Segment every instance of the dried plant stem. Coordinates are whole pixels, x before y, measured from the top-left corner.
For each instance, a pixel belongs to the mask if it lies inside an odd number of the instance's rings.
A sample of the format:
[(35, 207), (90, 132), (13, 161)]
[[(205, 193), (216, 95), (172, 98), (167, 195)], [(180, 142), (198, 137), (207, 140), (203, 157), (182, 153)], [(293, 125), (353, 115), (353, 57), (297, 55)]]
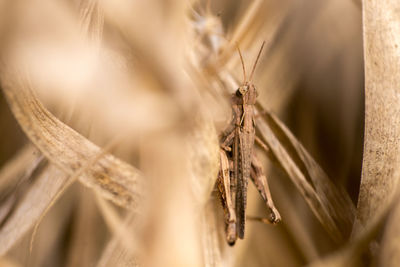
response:
[[(62, 189), (68, 178), (64, 173), (54, 166), (47, 166), (25, 194), (24, 197), (4, 224), (0, 230), (0, 255), (4, 255), (40, 218), (54, 198), (57, 193)], [(34, 199), (38, 202), (32, 203), (31, 199)], [(42, 193), (46, 191), (46, 195)]]
[(0, 170), (0, 192), (4, 192), (5, 188), (10, 186), (10, 184), (16, 184), (18, 181), (18, 177), (22, 176), (27, 172), (29, 165), (38, 160), (41, 156), (40, 152), (31, 145), (25, 145), (13, 158), (6, 162), (6, 163)]
[[(22, 80), (24, 76), (20, 73), (6, 75), (3, 70), (1, 81), (3, 90), (14, 115), (22, 128), (26, 134), (42, 153), (53, 163), (62, 169), (66, 174), (73, 175), (84, 166), (88, 159), (92, 159), (100, 153), (101, 149), (53, 116), (39, 101), (29, 87), (27, 82)], [(137, 202), (144, 191), (140, 172), (130, 165), (116, 158), (110, 154), (106, 154), (88, 170), (82, 174), (79, 178), (84, 184), (97, 190), (105, 197), (122, 206), (129, 208), (137, 207)]]
[(30, 252), (32, 252), (33, 244), (34, 239), (38, 228), (40, 223), (44, 217), (50, 209), (55, 203), (58, 199), (65, 191), (71, 185), (85, 172), (93, 166), (99, 159), (105, 155), (107, 150), (106, 149), (101, 151), (100, 152), (100, 153), (94, 157), (95, 158), (89, 160), (86, 165), (82, 166), (79, 170), (66, 180), (59, 191), (55, 194), (51, 201), (47, 206), (43, 213), (40, 216), (34, 227), (33, 232), (31, 236), (30, 247)]
[(137, 243), (133, 233), (133, 229), (137, 228), (137, 223), (136, 214), (132, 213), (128, 214), (126, 218), (122, 219), (113, 208), (113, 207), (97, 194), (96, 195), (96, 201), (99, 208), (105, 219), (107, 224), (113, 233), (113, 237), (108, 242), (97, 264), (98, 267), (107, 266), (138, 266), (135, 254), (137, 251)]
[(357, 217), (363, 226), (385, 206), (389, 203), (398, 182), (400, 172), (400, 99), (399, 95), (400, 91), (400, 12), (399, 14), (400, 3), (395, 0), (382, 1), (372, 0), (363, 2), (365, 78), (365, 135), (363, 165)]
[[(379, 1), (375, 0), (363, 1), (364, 47), (365, 73), (365, 93), (366, 97), (365, 116), (365, 136), (363, 166), (358, 208), (358, 218), (361, 223), (354, 228), (356, 232), (363, 226), (367, 225), (375, 216), (379, 216), (381, 210), (388, 206), (393, 199), (394, 193), (398, 185), (400, 170), (400, 75), (400, 2), (396, 0)], [(400, 259), (400, 247), (398, 242), (394, 242), (398, 236), (400, 229), (398, 221), (399, 214), (397, 205), (386, 229), (382, 243), (381, 266), (398, 266)]]

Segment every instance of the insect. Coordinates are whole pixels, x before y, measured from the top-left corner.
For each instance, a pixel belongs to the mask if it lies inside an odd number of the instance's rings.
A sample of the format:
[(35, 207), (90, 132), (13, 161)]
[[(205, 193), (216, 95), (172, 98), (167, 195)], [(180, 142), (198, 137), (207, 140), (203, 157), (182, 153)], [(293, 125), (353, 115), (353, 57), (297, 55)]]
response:
[(226, 228), (226, 238), (229, 245), (234, 245), (238, 237), (244, 239), (246, 215), (247, 187), (249, 178), (252, 180), (265, 202), (270, 211), (268, 222), (275, 224), (282, 219), (272, 200), (266, 176), (263, 173), (262, 165), (255, 154), (253, 148), (255, 141), (266, 147), (261, 140), (256, 137), (255, 126), (255, 109), (256, 99), (258, 95), (256, 88), (252, 81), (253, 75), (265, 43), (263, 42), (248, 80), (242, 55), (238, 46), (239, 54), (243, 70), (244, 79), (242, 84), (231, 97), (233, 119), (227, 128), (224, 132), (220, 141), (220, 170), (218, 180), (218, 188), (221, 194), (222, 202), (224, 209)]

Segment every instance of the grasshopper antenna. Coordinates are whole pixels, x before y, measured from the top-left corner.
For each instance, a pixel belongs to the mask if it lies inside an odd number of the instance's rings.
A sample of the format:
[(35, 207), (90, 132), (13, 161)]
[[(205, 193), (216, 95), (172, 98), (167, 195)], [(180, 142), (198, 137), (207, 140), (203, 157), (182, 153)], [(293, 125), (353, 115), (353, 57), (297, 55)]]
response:
[(246, 74), (245, 67), (243, 59), (240, 48), (239, 47), (237, 43), (236, 44), (236, 45), (240, 58), (243, 71), (243, 85), (246, 81), (246, 77), (247, 79)]
[(263, 41), (263, 42), (257, 57), (252, 69), (250, 76), (249, 81), (252, 81), (252, 78), (256, 67), (262, 51), (264, 47), (265, 43), (265, 41)]

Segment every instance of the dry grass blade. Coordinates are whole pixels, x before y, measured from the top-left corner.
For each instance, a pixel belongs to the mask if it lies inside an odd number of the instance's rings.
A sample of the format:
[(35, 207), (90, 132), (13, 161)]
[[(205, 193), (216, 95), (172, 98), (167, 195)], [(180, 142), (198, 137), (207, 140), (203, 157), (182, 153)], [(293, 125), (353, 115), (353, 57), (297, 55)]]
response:
[(399, 179), (398, 175), (400, 163), (400, 143), (399, 139), (400, 131), (400, 100), (399, 95), (400, 75), (400, 52), (398, 47), (400, 42), (399, 28), (400, 14), (394, 11), (400, 8), (399, 1), (392, 0), (382, 3), (378, 1), (364, 1), (363, 10), (364, 34), (365, 84), (365, 135), (363, 164), (357, 215), (362, 225), (367, 224), (369, 220), (375, 216), (378, 211), (388, 204)]
[[(2, 82), (2, 87), (13, 113), (23, 130), (30, 139), (52, 163), (60, 167), (66, 174), (73, 174), (84, 166), (88, 159), (93, 158), (100, 153), (100, 148), (95, 145), (56, 118), (48, 111), (43, 106), (36, 97), (31, 89), (17, 76), (12, 75), (6, 76), (3, 71)], [(100, 159), (88, 170), (79, 177), (80, 181), (86, 185), (95, 189), (103, 196), (111, 200), (117, 204), (129, 208), (134, 208), (138, 200), (143, 193), (143, 186), (140, 173), (130, 165), (120, 160), (109, 154), (107, 154)]]
[[(77, 188), (78, 194), (74, 194), (73, 208), (73, 217), (77, 219), (73, 224), (71, 232), (71, 236), (68, 249), (68, 254), (65, 266), (67, 267), (84, 266), (93, 266), (93, 262), (97, 260), (100, 250), (99, 246), (88, 246), (88, 244), (99, 244), (99, 233), (104, 233), (104, 229), (102, 226), (102, 218), (98, 212), (93, 194), (91, 190), (78, 183), (73, 185), (70, 191), (65, 193), (67, 194)], [(46, 231), (44, 222), (42, 226), (41, 224), (42, 231)], [(93, 222), (97, 223), (100, 227), (93, 227)], [(45, 217), (49, 218), (52, 214), (50, 214)], [(57, 209), (54, 206), (53, 210)], [(62, 201), (60, 198), (60, 205)], [(41, 242), (39, 240), (36, 244)], [(101, 228), (103, 231), (99, 231)]]
[(134, 254), (136, 248), (136, 242), (132, 238), (132, 229), (135, 229), (137, 225), (136, 226), (135, 214), (131, 213), (125, 218), (122, 223), (121, 220), (112, 208), (108, 204), (104, 199), (97, 197), (97, 203), (102, 213), (113, 233), (113, 237), (109, 241), (106, 246), (97, 264), (98, 267), (115, 266), (138, 266), (136, 258)]
[[(25, 172), (20, 174), (13, 177), (16, 182), (11, 185), (7, 190), (0, 191), (1, 193), (0, 203), (3, 203), (0, 207), (0, 227), (7, 219), (14, 210), (19, 200), (25, 193), (27, 191), (35, 176), (35, 172), (39, 171), (46, 163), (43, 156), (38, 153), (36, 158), (30, 162), (25, 162), (26, 165), (20, 168)], [(15, 160), (24, 160), (24, 156), (30, 149), (25, 148), (16, 156), (14, 160), (7, 165), (6, 166), (5, 170), (10, 169), (10, 167), (14, 167)], [(0, 179), (7, 178), (7, 172), (3, 172), (4, 176), (0, 176)]]
[[(35, 217), (35, 214), (29, 213), (33, 217), (20, 217), (26, 215), (26, 206), (22, 207), (18, 203), (27, 194), (33, 189), (30, 186), (34, 173), (39, 167), (39, 166), (42, 161), (42, 155), (32, 146), (26, 145), (1, 169), (0, 176), (0, 189), (1, 195), (0, 218), (0, 240), (2, 240), (0, 247), (0, 256), (6, 253), (10, 248), (29, 228), (33, 224), (35, 220), (30, 218)], [(23, 226), (14, 228), (18, 223), (22, 223)], [(24, 212), (20, 212), (21, 207)]]
[(303, 196), (313, 212), (331, 236), (333, 238), (338, 241), (344, 241), (349, 235), (352, 227), (355, 214), (355, 207), (347, 193), (341, 188), (335, 186), (324, 172), (289, 130), (276, 116), (262, 108), (259, 103), (258, 107), (261, 113), (265, 115), (263, 120), (258, 118), (257, 123), (259, 131), (270, 148), (273, 155), (281, 166), (289, 176)]
[(15, 209), (7, 219), (0, 229), (0, 255), (4, 255), (41, 217), (58, 193), (63, 187), (68, 180), (68, 176), (57, 168), (53, 166), (47, 166), (41, 173), (30, 187)]
[[(360, 233), (358, 237), (341, 249), (329, 256), (312, 263), (308, 267), (345, 267), (350, 266), (355, 267), (360, 266), (365, 266), (365, 262), (363, 262), (362, 257), (363, 253), (367, 250), (370, 243), (378, 234), (388, 214), (386, 209), (386, 213), (373, 223), (372, 223)], [(387, 266), (386, 264), (381, 266)]]
[(216, 203), (217, 201), (211, 199), (206, 205), (202, 215), (203, 225), (203, 232), (202, 239), (204, 258), (204, 266), (210, 267), (219, 266), (229, 266), (233, 259), (233, 255), (226, 250), (222, 249), (226, 244), (225, 238), (221, 234), (224, 230), (224, 224), (222, 220), (220, 220), (221, 216), (217, 216), (220, 215), (214, 211), (217, 209), (220, 209), (220, 203)]
[(82, 30), (87, 33), (88, 37), (92, 39), (92, 41), (96, 43), (100, 43), (101, 38), (103, 34), (104, 15), (102, 11), (99, 7), (97, 0), (82, 0), (80, 7), (80, 18)]
[(16, 186), (19, 180), (18, 178), (22, 177), (27, 171), (27, 169), (32, 162), (35, 162), (41, 155), (34, 147), (30, 145), (26, 145), (11, 159), (0, 169), (0, 191), (3, 197), (5, 192), (8, 188), (12, 188)]
[[(50, 164), (46, 169), (42, 171), (38, 180), (34, 185), (29, 187), (21, 200), (5, 221), (1, 228), (0, 233), (0, 239), (4, 237), (5, 239), (9, 241), (1, 252), (4, 253), (28, 230), (34, 225), (35, 225), (31, 239), (30, 248), (32, 252), (32, 244), (39, 224), (48, 211), (69, 186), (83, 173), (92, 167), (106, 153), (103, 149), (100, 153), (91, 159), (71, 176), (65, 174), (59, 173), (60, 171)], [(32, 203), (35, 203), (36, 200), (40, 200), (40, 205), (35, 205), (35, 208), (32, 208)], [(36, 197), (44, 192), (48, 193), (42, 198)], [(16, 224), (21, 226), (13, 230), (9, 230)], [(48, 177), (52, 178), (52, 182), (48, 182)], [(6, 235), (12, 233), (13, 238)], [(39, 167), (38, 163), (34, 162), (35, 166)], [(5, 236), (1, 236), (1, 235), (4, 230)], [(24, 221), (24, 223), (18, 223), (18, 221)]]
[(400, 143), (399, 139), (400, 133), (400, 100), (399, 96), (400, 84), (400, 52), (399, 48), (400, 38), (400, 15), (399, 11), (400, 5), (399, 1), (392, 0), (383, 2), (375, 0), (371, 1), (363, 1), (362, 9), (363, 13), (363, 26), (365, 74), (365, 135), (363, 164), (357, 215), (359, 222), (354, 228), (355, 233), (359, 232), (364, 226), (369, 227), (371, 221), (379, 218), (380, 212), (392, 206), (392, 214), (385, 228), (379, 256), (379, 266), (398, 266), (400, 249), (398, 239), (400, 230), (398, 221), (399, 215), (399, 204), (393, 207), (392, 202), (398, 203), (398, 191), (400, 167)]
[[(389, 206), (381, 216), (376, 220), (384, 220), (387, 216), (386, 217), (387, 210), (390, 210), (391, 214), (389, 214), (387, 223), (384, 228), (384, 232), (380, 248), (379, 266), (386, 266), (393, 267), (398, 266), (400, 258), (399, 257), (400, 246), (399, 245), (400, 229), (399, 225), (400, 213), (400, 208), (398, 192), (397, 191), (397, 196), (395, 196)], [(370, 225), (366, 226), (370, 228)], [(380, 231), (383, 228), (379, 228)]]
[(115, 266), (128, 267), (132, 267), (139, 266), (134, 258), (129, 251), (125, 247), (121, 245), (121, 242), (119, 238), (113, 238), (108, 244), (104, 252), (103, 253), (101, 258), (97, 265), (99, 267)]
[[(396, 249), (398, 249), (398, 244), (393, 236), (397, 236), (396, 232), (398, 228), (399, 205), (400, 195), (399, 187), (397, 187), (396, 191), (387, 206), (383, 207), (371, 220), (364, 228), (361, 224), (359, 231), (355, 235), (353, 239), (341, 249), (326, 257), (310, 264), (310, 267), (314, 267), (333, 266), (337, 267), (356, 266), (365, 266), (365, 260), (363, 260), (363, 256), (367, 256), (369, 252), (371, 242), (381, 233), (383, 227), (386, 231), (383, 241), (384, 240), (388, 241), (387, 248), (384, 241), (383, 245), (380, 249), (382, 253), (381, 257), (378, 259), (382, 262), (380, 266), (397, 266), (399, 262), (395, 260), (396, 258)], [(391, 248), (394, 244), (394, 251), (390, 251)]]

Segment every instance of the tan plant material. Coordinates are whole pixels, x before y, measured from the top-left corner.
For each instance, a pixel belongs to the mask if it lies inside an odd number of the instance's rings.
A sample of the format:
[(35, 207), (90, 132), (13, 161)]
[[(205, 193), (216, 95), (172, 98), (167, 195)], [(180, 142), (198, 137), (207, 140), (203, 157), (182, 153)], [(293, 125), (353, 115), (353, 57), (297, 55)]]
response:
[(364, 25), (364, 35), (365, 81), (365, 136), (363, 166), (357, 216), (362, 225), (366, 225), (371, 218), (381, 209), (389, 203), (398, 182), (400, 161), (400, 142), (398, 138), (400, 131), (400, 101), (398, 94), (400, 79), (398, 74), (400, 70), (400, 54), (399, 50), (400, 38), (399, 14), (395, 12), (399, 6), (398, 1), (388, 1), (384, 3), (379, 3), (375, 1), (368, 1), (363, 3)]
[[(5, 164), (3, 166), (0, 171), (0, 192), (6, 192), (7, 188), (11, 188), (17, 186), (19, 180), (18, 177), (22, 177), (25, 174), (29, 174), (30, 173), (29, 169), (33, 167), (28, 165), (34, 162), (37, 162), (41, 156), (40, 152), (31, 145), (27, 145), (18, 151), (16, 155)], [(32, 164), (34, 165), (33, 170), (37, 164)]]
[(335, 186), (326, 174), (288, 129), (275, 115), (259, 106), (260, 112), (265, 115), (264, 120), (258, 119), (260, 132), (271, 151), (270, 157), (279, 164), (285, 171), (296, 186), (316, 216), (332, 237), (338, 241), (342, 241), (348, 238), (352, 227), (355, 215), (355, 207), (347, 193), (343, 188)]
[(19, 151), (15, 157), (5, 164), (0, 174), (1, 185), (0, 186), (0, 192), (2, 192), (2, 200), (3, 204), (0, 209), (0, 222), (5, 221), (14, 208), (19, 199), (29, 187), (30, 181), (34, 173), (40, 166), (43, 161), (43, 156), (31, 146), (27, 145)]
[[(399, 89), (400, 53), (399, 47), (400, 37), (400, 14), (396, 11), (400, 6), (398, 1), (362, 1), (365, 73), (365, 134), (363, 164), (359, 197), (357, 209), (357, 217), (353, 230), (353, 239), (349, 244), (337, 252), (310, 266), (364, 266), (372, 261), (379, 266), (397, 266), (399, 261), (398, 255), (399, 249), (398, 241), (399, 233), (399, 204), (399, 152), (400, 106), (398, 94)], [(383, 232), (383, 237), (378, 236)]]
[(122, 222), (118, 215), (105, 201), (98, 197), (97, 202), (109, 225), (113, 232), (113, 238), (109, 240), (97, 264), (98, 267), (105, 266), (140, 266), (137, 262), (137, 248), (132, 230), (137, 226), (137, 214), (130, 213)]
[(93, 192), (90, 188), (82, 187), (78, 182), (76, 185), (81, 187), (75, 197), (79, 205), (75, 205), (73, 208), (73, 213), (76, 218), (75, 222), (72, 228), (71, 238), (72, 242), (69, 246), (68, 253), (68, 261), (65, 265), (71, 267), (79, 265), (86, 265), (84, 266), (92, 265), (96, 262), (99, 256), (98, 252), (99, 250), (97, 246), (88, 246), (87, 244), (98, 243), (98, 229), (101, 227), (92, 227), (92, 222), (101, 222), (102, 218), (96, 208), (95, 198), (92, 196)]
[[(283, 111), (294, 112), (290, 100), (301, 89), (302, 75), (331, 65), (352, 31), (344, 33), (332, 26), (335, 42), (315, 51), (315, 65), (296, 55), (294, 50), (303, 48), (302, 40), (324, 40), (336, 12), (347, 4), (330, 1), (325, 5), (309, 2), (309, 6), (316, 5), (313, 15), (290, 1), (169, 1), (81, 0), (69, 1), (33, 0), (28, 3), (17, 0), (0, 3), (0, 86), (14, 117), (28, 139), (41, 153), (35, 154), (26, 149), (12, 158), (0, 169), (0, 194), (8, 196), (0, 201), (0, 254), (24, 266), (92, 265), (105, 266), (288, 266), (301, 265), (336, 250), (348, 240), (354, 216), (355, 208), (347, 192), (339, 186), (344, 177), (329, 177), (316, 162), (321, 162), (321, 155), (313, 149), (319, 142), (302, 144), (292, 131), (293, 124)], [(239, 88), (241, 69), (234, 43), (239, 43), (246, 61), (258, 52), (260, 45), (265, 39), (265, 52), (254, 75), (254, 84), (260, 94), (255, 109), (257, 139), (265, 143), (252, 152), (266, 151), (269, 160), (260, 157), (256, 170), (266, 169), (262, 179), (270, 182), (271, 194), (282, 217), (282, 224), (276, 227), (248, 220), (245, 240), (233, 248), (227, 246), (224, 230), (224, 220), (215, 185), (220, 165), (220, 151), (218, 135), (230, 120), (229, 94)], [(249, 186), (247, 214), (253, 217), (266, 217), (269, 213), (255, 189)], [(304, 31), (292, 26), (299, 21), (313, 27)], [(351, 21), (356, 20), (345, 7), (344, 17)], [(371, 234), (361, 242), (355, 241), (357, 246), (369, 243)], [(311, 127), (316, 120), (299, 120)], [(324, 76), (337, 78), (333, 72)], [(34, 234), (27, 234), (32, 227)]]
[[(3, 65), (2, 74), (8, 76), (2, 76), (2, 87), (5, 94), (16, 118), (27, 135), (31, 140), (51, 162), (60, 168), (66, 173), (71, 175), (84, 166), (86, 161), (91, 158), (100, 153), (100, 149), (95, 145), (56, 118), (48, 111), (43, 106), (36, 97), (26, 81), (16, 73), (12, 74), (7, 72)], [(140, 180), (141, 174), (134, 168), (111, 155), (106, 155), (97, 162), (85, 173), (80, 178), (81, 181), (90, 187), (94, 187), (101, 192), (106, 197), (118, 204), (130, 208), (134, 208), (138, 200), (143, 193), (143, 184)]]
[(395, 195), (399, 185), (400, 163), (400, 143), (399, 139), (400, 133), (400, 101), (399, 97), (400, 83), (400, 13), (398, 12), (400, 5), (399, 1), (387, 1), (383, 2), (373, 1), (363, 1), (364, 38), (365, 82), (366, 107), (365, 114), (365, 136), (363, 166), (357, 216), (360, 223), (355, 226), (355, 233), (364, 227), (367, 227), (375, 217), (383, 216), (381, 211), (389, 206), (393, 207), (387, 225), (385, 225), (384, 234), (379, 251), (371, 251), (379, 260), (380, 266), (397, 266), (400, 259), (398, 255), (400, 250), (398, 242), (399, 234), (398, 218), (399, 204), (391, 205), (393, 201), (399, 202)]
[[(347, 244), (340, 249), (328, 256), (318, 260), (309, 265), (313, 267), (324, 266), (364, 266), (366, 262), (365, 258), (371, 257), (370, 252), (374, 246), (376, 251), (379, 245), (376, 240), (383, 228), (387, 228), (386, 232), (396, 231), (396, 227), (393, 227), (394, 220), (398, 218), (398, 213), (397, 213), (399, 205), (399, 187), (397, 187), (393, 193), (394, 194), (389, 203), (379, 211), (379, 213), (370, 220), (366, 226), (359, 230)], [(397, 246), (392, 244), (398, 239), (393, 238), (394, 234), (391, 239), (386, 237), (385, 241), (382, 245), (380, 255), (374, 260), (377, 262), (391, 264), (393, 259), (393, 257), (389, 251), (384, 250), (387, 246), (391, 249), (396, 249)]]
[[(385, 220), (387, 217), (387, 221), (383, 228), (384, 228), (384, 232), (380, 247), (378, 252), (374, 251), (377, 258), (377, 262), (382, 266), (395, 266), (399, 263), (399, 258), (398, 253), (400, 249), (399, 245), (400, 231), (398, 224), (400, 216), (399, 213), (400, 208), (399, 201), (398, 192), (396, 197), (396, 194), (391, 201), (393, 202), (388, 205), (391, 209), (389, 216), (388, 217), (385, 213), (380, 215), (381, 216), (380, 220)], [(396, 190), (398, 191), (398, 186)]]
[[(0, 234), (0, 238), (2, 241), (0, 247), (0, 255), (4, 255), (22, 236), (28, 232), (46, 211), (49, 206), (66, 183), (68, 179), (68, 175), (65, 174), (57, 168), (53, 166), (47, 166), (38, 176), (16, 205), (17, 205), (9, 216), (1, 225)], [(57, 180), (53, 178), (57, 176)], [(35, 202), (31, 201), (35, 198)]]

